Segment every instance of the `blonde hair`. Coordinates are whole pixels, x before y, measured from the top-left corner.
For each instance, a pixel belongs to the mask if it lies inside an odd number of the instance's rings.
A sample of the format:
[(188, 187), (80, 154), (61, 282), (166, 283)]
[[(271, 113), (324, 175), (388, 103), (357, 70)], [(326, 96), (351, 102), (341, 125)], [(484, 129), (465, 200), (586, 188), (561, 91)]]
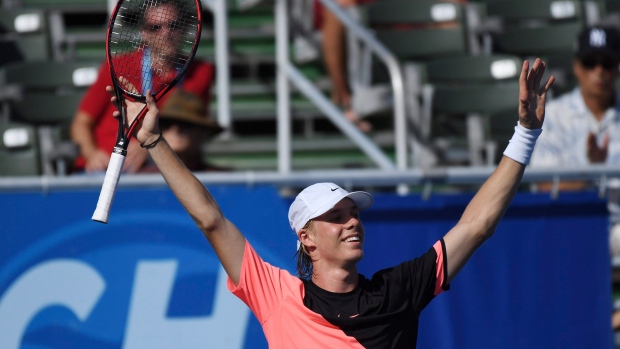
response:
[[(300, 242), (297, 250), (295, 256), (297, 259), (297, 268), (298, 276), (303, 279), (310, 279), (313, 273), (312, 260), (306, 249), (304, 244)], [(310, 230), (310, 231), (314, 232), (314, 222), (315, 221), (311, 220), (306, 223), (302, 229)]]

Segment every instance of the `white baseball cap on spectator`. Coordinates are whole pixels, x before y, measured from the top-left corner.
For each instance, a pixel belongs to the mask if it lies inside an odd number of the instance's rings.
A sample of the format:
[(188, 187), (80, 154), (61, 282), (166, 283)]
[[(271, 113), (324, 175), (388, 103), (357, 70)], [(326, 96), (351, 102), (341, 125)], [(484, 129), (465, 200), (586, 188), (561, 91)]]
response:
[(361, 191), (348, 192), (337, 185), (333, 183), (317, 183), (306, 188), (298, 194), (296, 198), (289, 208), (288, 216), (290, 225), (294, 232), (297, 233), (305, 226), (308, 221), (321, 215), (328, 211), (344, 198), (350, 198), (360, 211), (368, 208), (372, 206), (374, 202), (373, 196), (367, 192)]

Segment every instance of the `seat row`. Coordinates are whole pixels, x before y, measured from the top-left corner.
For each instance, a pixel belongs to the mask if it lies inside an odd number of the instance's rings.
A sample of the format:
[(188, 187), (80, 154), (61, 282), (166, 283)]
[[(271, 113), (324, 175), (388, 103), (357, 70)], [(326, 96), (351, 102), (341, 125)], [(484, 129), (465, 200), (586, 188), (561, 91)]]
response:
[[(375, 35), (402, 63), (406, 81), (409, 115), (419, 135), (436, 154), (438, 163), (480, 165), (496, 163), (501, 154), (495, 150), (505, 145), (516, 122), (518, 78), (523, 60), (539, 57), (545, 60), (550, 68), (544, 79), (552, 74), (557, 77), (553, 93), (558, 94), (575, 87), (572, 72), (573, 47), (578, 33), (584, 26), (595, 25), (620, 26), (617, 20), (618, 6), (616, 1), (544, 0), (501, 0), (475, 1), (464, 4), (450, 1), (431, 1), (386, 0), (371, 3), (363, 7), (364, 23), (374, 31)], [(385, 80), (385, 76), (375, 64), (372, 85)]]
[[(572, 43), (577, 32), (586, 25), (598, 23), (617, 25), (614, 15), (618, 9), (614, 1), (489, 0), (464, 4), (442, 1), (383, 0), (363, 7), (363, 22), (402, 62), (407, 82), (408, 108), (410, 124), (446, 164), (482, 164), (496, 161), (498, 147), (508, 138), (515, 121), (517, 78), (522, 60), (537, 56), (547, 59), (558, 80), (556, 93), (572, 88), (570, 69)], [(94, 77), (104, 54), (100, 48), (91, 51), (78, 49), (78, 43), (102, 45), (104, 28), (100, 23), (98, 29), (64, 30), (64, 40), (51, 40), (50, 22), (58, 23), (50, 13), (71, 13), (60, 8), (42, 6), (0, 12), (0, 23), (7, 31), (4, 37), (18, 36), (15, 59), (5, 54), (9, 61), (23, 59), (32, 63), (5, 64), (0, 82), (0, 97), (5, 105), (3, 120), (17, 121), (38, 127), (60, 125), (58, 131), (45, 133), (48, 138), (58, 133), (58, 139), (41, 143), (60, 144), (66, 139), (66, 127), (89, 80)], [(273, 85), (275, 68), (271, 67), (264, 73), (233, 83), (233, 119), (243, 133), (243, 121), (249, 124), (266, 119), (274, 123), (275, 101)], [(271, 10), (268, 4), (244, 16), (230, 17), (231, 39), (239, 39), (238, 51), (232, 44), (232, 56), (255, 58), (255, 62), (273, 60), (273, 31)], [(319, 117), (316, 109), (302, 98), (295, 98), (293, 105), (295, 117), (305, 125), (313, 118)], [(325, 77), (320, 61), (305, 67), (305, 71), (326, 94), (330, 88), (320, 83)], [(241, 45), (256, 27), (261, 28), (260, 42), (272, 41), (268, 46)], [(385, 83), (385, 74), (377, 64), (373, 64), (370, 85)], [(248, 147), (236, 146), (242, 157), (244, 150), (271, 149), (276, 137), (271, 137), (270, 146), (258, 146), (250, 139)], [(63, 52), (77, 52), (77, 61), (66, 60), (72, 55), (53, 57), (58, 48), (74, 47)], [(206, 44), (202, 52), (205, 56), (212, 54), (212, 47)], [(102, 12), (102, 6), (93, 6), (92, 13)], [(219, 147), (217, 143), (210, 149), (230, 149), (228, 145)], [(250, 136), (258, 127), (247, 127)], [(208, 32), (204, 37), (211, 40)]]

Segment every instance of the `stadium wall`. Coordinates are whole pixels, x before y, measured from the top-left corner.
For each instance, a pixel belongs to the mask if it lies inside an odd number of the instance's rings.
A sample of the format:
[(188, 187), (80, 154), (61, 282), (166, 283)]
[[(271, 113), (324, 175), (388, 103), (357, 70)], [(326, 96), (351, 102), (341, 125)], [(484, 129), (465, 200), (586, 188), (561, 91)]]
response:
[[(0, 193), (1, 230), (0, 255), (0, 349), (78, 348), (101, 349), (118, 348), (268, 348), (259, 324), (246, 307), (226, 290), (224, 273), (209, 245), (169, 190), (163, 185), (146, 188), (121, 187), (117, 194), (107, 226), (90, 220), (100, 188), (53, 190), (48, 192), (22, 190)], [(453, 282), (449, 291), (438, 296), (422, 313), (418, 348), (612, 348), (610, 266), (605, 201), (594, 192), (562, 194), (555, 200), (544, 194), (519, 193), (493, 236), (475, 255)], [(434, 194), (425, 201), (418, 195), (399, 196), (395, 194), (376, 193), (376, 205), (361, 215), (366, 228), (365, 257), (359, 269), (365, 275), (422, 254), (455, 224), (474, 193), (456, 194)], [(273, 185), (217, 185), (209, 187), (225, 213), (237, 225), (266, 261), (294, 272), (295, 239), (285, 217), (292, 198), (281, 198)]]

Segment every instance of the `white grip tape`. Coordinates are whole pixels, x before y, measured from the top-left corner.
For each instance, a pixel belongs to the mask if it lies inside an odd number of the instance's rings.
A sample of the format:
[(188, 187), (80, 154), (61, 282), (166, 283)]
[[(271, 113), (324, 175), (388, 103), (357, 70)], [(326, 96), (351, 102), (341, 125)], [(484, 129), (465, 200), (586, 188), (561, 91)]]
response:
[(518, 122), (513, 136), (503, 154), (508, 157), (522, 164), (527, 165), (533, 152), (536, 141), (541, 133), (543, 129), (528, 129), (524, 127)]
[(123, 165), (125, 160), (125, 156), (117, 153), (113, 152), (111, 156), (96, 208), (92, 218), (92, 220), (104, 223), (108, 222), (109, 213)]

